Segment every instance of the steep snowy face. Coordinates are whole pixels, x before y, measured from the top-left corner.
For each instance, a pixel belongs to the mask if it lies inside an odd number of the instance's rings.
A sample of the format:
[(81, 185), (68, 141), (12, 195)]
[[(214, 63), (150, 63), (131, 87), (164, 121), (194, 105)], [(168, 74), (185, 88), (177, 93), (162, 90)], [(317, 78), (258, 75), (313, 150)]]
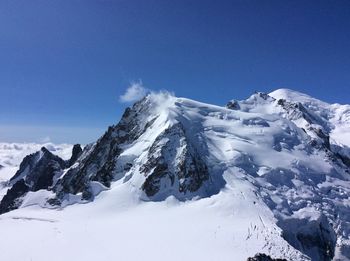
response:
[[(228, 108), (235, 104), (233, 110), (239, 109), (248, 112), (264, 112), (278, 117), (280, 121), (286, 120), (290, 126), (290, 130), (304, 131), (305, 137), (296, 139), (276, 138), (279, 136), (274, 136), (274, 149), (288, 154), (291, 158), (282, 157), (281, 153), (275, 156), (264, 154), (268, 158), (287, 160), (289, 166), (275, 166), (268, 170), (260, 168), (252, 172), (261, 175), (253, 181), (258, 183), (266, 204), (273, 210), (278, 221), (278, 225), (283, 229), (283, 236), (291, 245), (305, 253), (314, 260), (347, 260), (349, 256), (349, 231), (350, 219), (349, 198), (350, 194), (349, 177), (349, 148), (343, 136), (333, 136), (339, 126), (344, 127), (349, 130), (349, 123), (346, 116), (341, 116), (339, 111), (347, 112), (349, 105), (331, 105), (302, 94), (288, 90), (280, 89), (268, 95), (259, 93), (255, 94), (245, 101), (232, 101), (228, 104)], [(293, 156), (301, 147), (302, 154), (308, 152), (300, 158)], [(255, 159), (253, 164), (258, 164)], [(265, 165), (271, 167), (271, 163)], [(300, 145), (296, 146), (300, 141)]]
[(198, 191), (201, 187), (204, 181), (208, 180), (208, 170), (205, 162), (194, 148), (186, 136), (182, 123), (178, 123), (168, 128), (156, 138), (149, 151), (146, 163), (140, 167), (140, 172), (147, 177), (142, 186), (142, 188), (147, 196), (154, 199), (164, 199), (170, 195), (176, 195), (180, 198)]
[(96, 182), (102, 184), (104, 188), (109, 188), (112, 181), (122, 180), (140, 188), (140, 198), (156, 200), (161, 200), (173, 194), (180, 199), (191, 198), (200, 194), (207, 195), (202, 184), (209, 179), (208, 169), (202, 156), (198, 151), (191, 137), (187, 134), (187, 130), (179, 118), (178, 99), (168, 94), (148, 95), (131, 108), (126, 109), (121, 120), (117, 125), (110, 127), (103, 137), (94, 144), (86, 148), (80, 160), (66, 172), (54, 189), (58, 197), (51, 201), (60, 204), (65, 200), (67, 194), (76, 194), (81, 193), (81, 199), (90, 200), (95, 196)]
[(344, 157), (344, 161), (350, 164), (350, 153), (349, 149), (350, 145), (350, 105), (329, 104), (301, 93), (286, 89), (280, 89), (269, 94), (279, 101), (278, 102), (286, 111), (286, 115), (299, 127), (304, 129), (312, 136), (317, 137), (324, 141), (325, 145), (331, 146), (333, 151), (337, 152)]

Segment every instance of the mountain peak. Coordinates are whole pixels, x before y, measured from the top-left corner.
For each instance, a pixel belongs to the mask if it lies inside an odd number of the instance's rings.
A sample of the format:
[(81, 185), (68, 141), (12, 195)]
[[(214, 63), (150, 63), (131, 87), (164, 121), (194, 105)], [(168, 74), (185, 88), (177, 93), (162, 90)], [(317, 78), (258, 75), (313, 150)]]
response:
[(314, 104), (324, 106), (329, 106), (329, 104), (325, 102), (318, 99), (314, 98), (309, 95), (305, 94), (301, 92), (285, 88), (280, 88), (268, 94), (272, 97), (273, 97), (277, 100), (282, 99), (293, 102), (299, 102), (305, 104)]

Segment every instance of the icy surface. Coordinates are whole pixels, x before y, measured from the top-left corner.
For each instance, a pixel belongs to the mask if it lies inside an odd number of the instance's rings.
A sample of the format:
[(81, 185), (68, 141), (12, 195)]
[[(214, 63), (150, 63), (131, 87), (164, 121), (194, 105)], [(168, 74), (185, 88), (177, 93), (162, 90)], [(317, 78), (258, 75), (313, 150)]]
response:
[(350, 105), (330, 104), (324, 102), (301, 93), (294, 91), (286, 89), (279, 89), (269, 94), (273, 97), (277, 99), (285, 99), (288, 101), (300, 102), (308, 109), (324, 120), (324, 121), (328, 126), (331, 130), (330, 135), (333, 142), (341, 146), (345, 146), (350, 147)]
[[(254, 205), (253, 201), (245, 198), (252, 196), (245, 194), (244, 190), (236, 188), (234, 194), (223, 192), (215, 196), (201, 200), (185, 202), (180, 202), (173, 198), (169, 198), (162, 202), (141, 202), (135, 198), (129, 186), (115, 186), (110, 191), (101, 193), (95, 201), (89, 204), (76, 205), (67, 207), (63, 210), (49, 210), (36, 207), (23, 208), (0, 216), (1, 237), (5, 237), (0, 246), (1, 258), (5, 260), (47, 260), (47, 256), (51, 253), (50, 260), (56, 261), (65, 260), (112, 260), (116, 258), (127, 261), (138, 260), (223, 260), (244, 260), (249, 256), (255, 255), (257, 250), (278, 257), (285, 256), (299, 260), (297, 251), (291, 249), (288, 245), (280, 236), (280, 230), (274, 223), (272, 215), (265, 207)], [(20, 247), (20, 251), (13, 251), (15, 246)]]

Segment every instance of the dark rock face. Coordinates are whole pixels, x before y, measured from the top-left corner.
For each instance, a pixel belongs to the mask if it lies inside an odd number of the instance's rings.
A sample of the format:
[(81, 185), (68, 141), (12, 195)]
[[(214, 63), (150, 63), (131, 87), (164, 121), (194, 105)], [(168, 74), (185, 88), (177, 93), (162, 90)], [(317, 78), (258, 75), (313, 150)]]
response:
[(341, 153), (336, 153), (336, 157), (340, 159), (343, 163), (345, 165), (350, 168), (350, 158), (344, 155), (339, 154)]
[(271, 99), (272, 97), (267, 94), (268, 93), (260, 92), (256, 92), (257, 95), (261, 98), (265, 100)]
[(318, 220), (298, 219), (294, 219), (284, 220), (277, 223), (283, 230), (283, 238), (288, 242), (294, 247), (312, 258), (312, 260), (329, 261), (333, 259), (335, 253), (336, 241), (336, 235), (331, 225), (326, 218), (323, 214)]
[(331, 149), (330, 146), (330, 139), (329, 135), (324, 133), (321, 128), (314, 128), (310, 127), (310, 131), (311, 129), (322, 141), (323, 146), (327, 149), (329, 150)]
[(226, 108), (233, 110), (239, 110), (240, 108), (240, 106), (238, 102), (239, 101), (233, 100), (231, 101), (230, 101), (226, 104)]
[[(141, 116), (145, 114), (145, 106), (140, 103), (136, 103), (131, 110), (129, 107), (125, 112), (119, 124), (110, 128), (94, 146), (86, 149), (83, 153), (84, 154), (77, 167), (71, 168), (57, 184), (54, 189), (58, 199), (62, 198), (67, 193), (77, 194), (81, 192), (84, 200), (93, 200), (93, 195), (90, 184), (91, 181), (98, 181), (108, 188), (114, 179), (120, 155), (123, 151), (122, 147), (127, 144), (131, 143), (144, 133), (144, 131), (152, 125), (156, 118), (144, 123)], [(150, 149), (148, 162), (141, 167), (141, 173), (147, 176), (142, 188), (148, 197), (154, 197), (160, 190), (161, 182), (167, 183), (167, 187), (166, 191), (176, 191), (183, 194), (194, 192), (200, 188), (203, 182), (208, 179), (208, 171), (206, 166), (203, 161), (188, 142), (185, 136), (183, 128), (180, 124), (176, 124), (158, 137)], [(131, 168), (132, 164), (127, 162), (123, 168), (125, 172)], [(178, 147), (183, 149), (181, 155), (176, 155)], [(163, 145), (163, 139), (168, 138), (171, 140)], [(160, 152), (159, 156), (156, 151)]]
[[(131, 143), (144, 133), (145, 130), (154, 122), (155, 118), (149, 121), (143, 119), (150, 115), (148, 101), (145, 97), (144, 99), (134, 104), (132, 108), (127, 108), (124, 113), (120, 121), (117, 125), (109, 127), (107, 131), (94, 145), (84, 149), (82, 158), (77, 167), (70, 169), (62, 179), (57, 184), (54, 189), (57, 194), (58, 199), (62, 198), (67, 193), (78, 194), (76, 193), (82, 192), (84, 200), (92, 200), (93, 196), (91, 192), (90, 181), (97, 181), (101, 183), (106, 187), (110, 187), (111, 182), (114, 178), (116, 170), (116, 166), (119, 156), (123, 151), (122, 146)], [(130, 166), (125, 166), (125, 169), (130, 168)]]
[(3, 198), (0, 203), (0, 214), (2, 214), (18, 208), (20, 206), (21, 202), (21, 197), (26, 194), (29, 190), (29, 187), (28, 187), (23, 179), (22, 179), (18, 181), (7, 191), (7, 192), (5, 196)]
[(184, 196), (187, 193), (195, 192), (201, 187), (204, 181), (208, 179), (209, 175), (207, 167), (202, 159), (188, 141), (181, 123), (178, 123), (164, 131), (164, 133), (158, 137), (150, 149), (149, 156), (147, 163), (139, 170), (147, 176), (142, 188), (148, 197), (154, 197), (160, 190), (163, 183), (164, 191), (169, 191), (161, 195), (159, 199), (169, 196), (168, 192), (182, 193)]
[(246, 260), (249, 261), (288, 261), (288, 260), (280, 258), (271, 258), (271, 257), (267, 255), (262, 253), (260, 253), (256, 254), (254, 257), (250, 257)]
[(59, 157), (53, 154), (44, 147), (40, 151), (25, 157), (20, 165), (20, 169), (16, 173), (10, 180), (10, 184), (15, 184), (18, 180), (23, 178), (25, 182), (30, 188), (31, 191), (36, 191), (42, 189), (47, 189), (53, 185), (53, 179), (55, 175), (59, 175), (62, 170), (66, 167), (66, 162)]
[(300, 118), (304, 118), (308, 123), (313, 123), (311, 122), (318, 123), (319, 125), (323, 125), (323, 120), (318, 117), (307, 110), (301, 103), (297, 102), (291, 102), (287, 101), (284, 99), (278, 99), (277, 104), (281, 106), (287, 113), (288, 117), (288, 119), (295, 120)]
[(81, 155), (83, 150), (82, 149), (80, 144), (75, 144), (73, 147), (72, 151), (72, 155), (69, 161), (68, 162), (68, 166), (72, 166), (77, 160)]
[(113, 136), (114, 128), (109, 128), (102, 138), (98, 141), (96, 145), (87, 152), (87, 156), (83, 159), (76, 168), (71, 168), (61, 180), (59, 181), (54, 189), (60, 198), (66, 193), (76, 194), (82, 191), (84, 199), (90, 199), (92, 195), (91, 194), (89, 185), (90, 181), (98, 181), (109, 188), (110, 183), (113, 178), (112, 172), (114, 167), (114, 157), (118, 157), (121, 151), (118, 145), (118, 141)]
[(37, 191), (43, 189), (49, 190), (54, 182), (54, 177), (60, 175), (66, 166), (66, 162), (43, 147), (40, 151), (25, 157), (20, 165), (19, 169), (9, 182), (12, 187), (7, 192), (0, 203), (0, 213), (4, 213), (17, 208), (20, 205), (21, 199), (28, 191)]

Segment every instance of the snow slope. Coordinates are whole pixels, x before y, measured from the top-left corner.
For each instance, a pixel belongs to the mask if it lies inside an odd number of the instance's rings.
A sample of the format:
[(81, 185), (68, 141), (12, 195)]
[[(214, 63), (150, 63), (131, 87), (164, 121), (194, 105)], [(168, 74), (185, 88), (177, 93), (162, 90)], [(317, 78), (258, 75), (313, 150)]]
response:
[[(264, 207), (252, 208), (254, 202), (248, 201), (243, 201), (244, 195), (241, 190), (237, 190), (234, 195), (223, 192), (215, 196), (201, 200), (186, 202), (180, 202), (171, 197), (163, 202), (139, 202), (130, 192), (129, 187), (122, 188), (116, 187), (105, 193), (101, 193), (94, 203), (70, 206), (61, 211), (53, 210), (39, 209), (35, 207), (26, 208), (4, 214), (0, 218), (1, 237), (6, 237), (0, 246), (3, 260), (47, 260), (49, 255), (52, 261), (69, 260), (113, 260), (117, 258), (121, 260), (215, 260), (244, 260), (249, 256), (256, 254), (257, 249), (280, 257), (286, 255), (297, 260), (298, 252), (289, 250), (288, 244), (280, 237), (280, 229), (274, 224), (272, 215)], [(19, 247), (21, 251), (13, 251), (14, 246)], [(16, 235), (12, 235), (15, 226)]]
[[(329, 130), (329, 135), (332, 143), (342, 148), (350, 147), (350, 105), (330, 104), (324, 102), (301, 93), (294, 91), (286, 89), (279, 89), (269, 94), (276, 99), (284, 99), (288, 101), (293, 101), (302, 103), (306, 108), (321, 118), (323, 122)], [(346, 151), (347, 155), (350, 155), (349, 151)]]
[[(350, 180), (347, 153), (349, 149), (346, 135), (336, 133), (342, 128), (349, 130), (348, 105), (331, 105), (290, 90), (282, 89), (269, 94), (257, 93), (243, 101), (232, 101), (228, 107), (222, 107), (203, 103), (162, 93), (150, 95), (126, 110), (119, 124), (113, 126), (95, 143), (87, 146), (75, 164), (62, 173), (54, 187), (30, 192), (18, 199), (21, 203), (20, 208), (0, 216), (1, 237), (8, 239), (0, 247), (0, 251), (5, 260), (45, 260), (49, 254), (51, 260), (94, 260), (98, 259), (145, 260), (244, 260), (258, 253), (265, 253), (273, 257), (289, 260), (350, 260)], [(13, 227), (22, 234), (20, 239), (13, 234)], [(22, 250), (13, 252), (14, 246)]]

